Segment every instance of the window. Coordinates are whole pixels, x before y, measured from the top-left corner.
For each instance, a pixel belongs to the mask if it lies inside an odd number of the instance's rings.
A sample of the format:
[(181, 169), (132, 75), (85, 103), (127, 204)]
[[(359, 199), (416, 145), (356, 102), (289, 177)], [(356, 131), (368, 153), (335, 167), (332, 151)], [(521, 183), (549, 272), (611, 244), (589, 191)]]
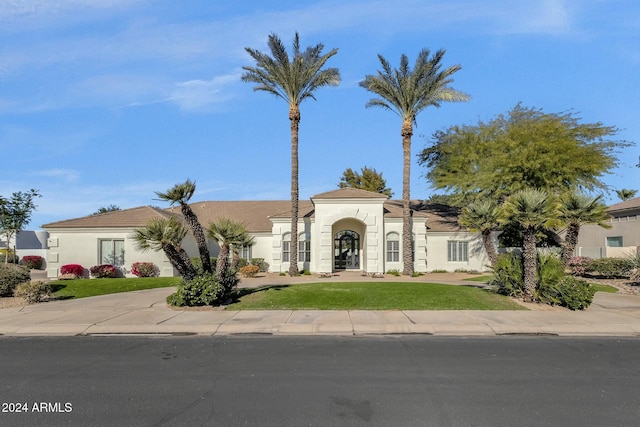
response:
[(621, 236), (616, 236), (612, 237), (607, 237), (606, 240), (606, 246), (609, 247), (623, 247), (623, 237)]
[(399, 262), (399, 234), (394, 232), (387, 234), (387, 262)]
[(239, 257), (248, 261), (251, 261), (251, 253), (252, 255), (251, 246), (249, 245), (243, 245), (239, 251)]
[(448, 241), (448, 262), (468, 262), (468, 242), (464, 241)]
[(303, 233), (299, 235), (298, 242), (298, 261), (303, 262), (310, 262), (311, 260), (310, 254), (311, 250), (311, 245), (310, 236)]
[(286, 233), (283, 235), (282, 242), (282, 261), (285, 262), (289, 262), (290, 260), (290, 249), (291, 233)]
[(100, 240), (99, 247), (99, 264), (109, 264), (120, 267), (125, 264), (124, 253), (124, 239), (106, 239)]

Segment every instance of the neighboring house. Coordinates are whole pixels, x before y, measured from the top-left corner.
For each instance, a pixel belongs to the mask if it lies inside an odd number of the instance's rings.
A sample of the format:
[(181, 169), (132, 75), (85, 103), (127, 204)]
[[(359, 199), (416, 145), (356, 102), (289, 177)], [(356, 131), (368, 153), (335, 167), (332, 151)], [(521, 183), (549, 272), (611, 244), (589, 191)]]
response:
[[(48, 233), (45, 231), (40, 231), (22, 230), (15, 235), (10, 241), (8, 246), (11, 251), (15, 250), (16, 255), (21, 259), (25, 256), (31, 256), (36, 255), (41, 257), (46, 260), (47, 254), (47, 241)], [(0, 249), (7, 249), (7, 242), (1, 239), (0, 240)]]
[[(392, 269), (402, 270), (402, 202), (397, 200), (388, 200), (387, 196), (358, 189), (345, 188), (320, 194), (299, 202), (298, 249), (298, 269), (319, 273), (328, 273), (345, 269), (351, 269), (369, 273), (383, 273)], [(135, 261), (150, 261), (159, 266), (162, 276), (177, 275), (162, 252), (149, 251), (144, 253), (137, 249), (132, 235), (135, 228), (144, 226), (152, 217), (182, 216), (179, 207), (162, 209), (145, 206), (47, 224), (42, 227), (49, 232), (48, 277), (56, 277), (62, 264), (80, 264), (87, 268), (98, 264), (109, 263), (118, 265), (127, 274)], [(456, 211), (442, 205), (414, 202), (413, 206), (414, 270), (421, 272), (436, 270), (485, 270), (488, 260), (479, 235), (462, 229), (458, 224)], [(253, 245), (242, 249), (241, 256), (246, 259), (261, 258), (268, 263), (270, 272), (287, 272), (289, 267), (291, 234), (290, 229), (290, 201), (206, 201), (189, 204), (204, 227), (224, 216), (244, 224), (254, 239)], [(190, 233), (182, 245), (190, 256), (197, 257), (199, 252)], [(209, 245), (212, 256), (217, 256), (220, 247), (212, 240)]]
[(640, 245), (640, 197), (625, 201), (609, 206), (607, 211), (611, 218), (607, 223), (612, 226), (609, 230), (596, 225), (585, 225), (581, 227), (576, 252), (576, 256), (585, 256), (593, 258), (610, 257), (624, 257), (635, 252)]

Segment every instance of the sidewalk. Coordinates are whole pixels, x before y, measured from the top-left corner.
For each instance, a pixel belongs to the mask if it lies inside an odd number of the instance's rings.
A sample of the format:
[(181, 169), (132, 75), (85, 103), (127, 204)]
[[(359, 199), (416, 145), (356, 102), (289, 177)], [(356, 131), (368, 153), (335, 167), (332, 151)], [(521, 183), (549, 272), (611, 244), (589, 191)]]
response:
[[(266, 311), (236, 311), (219, 309), (183, 310), (167, 307), (165, 297), (174, 291), (174, 287), (155, 289), (72, 300), (55, 301), (0, 310), (0, 334), (7, 336), (42, 335), (162, 334), (187, 335), (193, 334), (202, 335), (266, 334), (281, 335), (332, 335), (353, 336), (377, 334), (419, 334), (445, 336), (547, 335), (572, 336), (640, 336), (640, 296), (598, 292), (588, 310), (574, 311), (558, 308), (547, 310), (515, 311), (484, 311), (472, 310), (450, 311), (367, 311), (363, 310), (341, 311), (280, 310)], [(283, 283), (286, 279), (282, 277), (275, 279), (271, 277), (244, 282), (244, 286), (262, 286), (273, 280)], [(313, 277), (301, 277), (297, 281), (319, 281)], [(336, 277), (322, 280), (346, 280)], [(365, 277), (360, 280), (373, 280)]]

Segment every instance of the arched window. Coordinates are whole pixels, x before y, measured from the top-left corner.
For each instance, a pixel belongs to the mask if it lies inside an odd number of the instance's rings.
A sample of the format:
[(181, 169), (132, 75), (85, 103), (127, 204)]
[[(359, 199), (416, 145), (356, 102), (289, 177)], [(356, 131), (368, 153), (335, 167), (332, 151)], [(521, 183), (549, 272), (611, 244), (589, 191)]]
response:
[(310, 236), (304, 233), (300, 233), (298, 240), (298, 261), (303, 262), (310, 262), (311, 243)]
[(399, 250), (400, 246), (399, 244), (400, 240), (399, 238), (399, 234), (395, 232), (387, 233), (386, 240), (386, 258), (387, 262), (399, 262), (400, 258), (399, 255), (400, 251)]
[(282, 237), (282, 261), (285, 262), (289, 262), (290, 260), (290, 251), (291, 233), (284, 233)]

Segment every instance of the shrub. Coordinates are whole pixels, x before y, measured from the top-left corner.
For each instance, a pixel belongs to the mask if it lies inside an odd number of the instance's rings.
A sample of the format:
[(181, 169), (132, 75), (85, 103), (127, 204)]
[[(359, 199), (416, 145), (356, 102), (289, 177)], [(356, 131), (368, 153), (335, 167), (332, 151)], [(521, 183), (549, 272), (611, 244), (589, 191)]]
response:
[(111, 278), (115, 277), (116, 271), (116, 267), (110, 264), (102, 264), (104, 265), (92, 266), (90, 269), (90, 274), (97, 278)]
[(588, 270), (588, 267), (593, 258), (586, 257), (582, 257), (578, 256), (579, 257), (573, 257), (568, 260), (567, 266), (570, 270), (572, 275), (579, 276), (584, 276)]
[(41, 269), (43, 265), (43, 257), (36, 255), (27, 255), (22, 258), (22, 264), (26, 267), (30, 269)]
[(265, 259), (263, 258), (252, 258), (251, 261), (251, 265), (253, 265), (258, 266), (260, 270), (258, 271), (263, 272), (267, 272), (269, 268), (269, 264), (263, 260)]
[(51, 285), (47, 282), (37, 281), (32, 282), (27, 282), (19, 284), (16, 288), (14, 292), (14, 296), (17, 297), (24, 298), (28, 304), (31, 304), (40, 302), (46, 297), (50, 297), (52, 290)]
[(154, 263), (150, 262), (136, 262), (132, 264), (131, 273), (138, 277), (157, 277), (159, 274), (159, 269)]
[(387, 274), (392, 275), (398, 277), (401, 275), (400, 271), (397, 269), (391, 269), (387, 271)]
[(5, 263), (6, 259), (8, 263), (17, 264), (18, 264), (19, 260), (19, 257), (15, 254), (11, 252), (7, 253), (5, 249), (4, 252), (0, 254), (0, 263)]
[(419, 277), (423, 275), (421, 272), (415, 271), (412, 273), (412, 277)]
[(515, 297), (522, 297), (524, 293), (523, 266), (521, 257), (515, 253), (512, 252), (499, 255), (494, 266), (492, 267), (493, 273), (493, 278), (489, 284), (496, 287), (499, 294)]
[(448, 271), (444, 269), (435, 269), (430, 272), (432, 273), (448, 273)]
[(553, 305), (559, 305), (574, 310), (582, 310), (588, 307), (592, 303), (595, 290), (590, 284), (582, 280), (577, 279), (572, 276), (564, 276), (556, 283), (546, 283), (542, 282), (538, 287), (536, 293), (536, 299), (541, 302)]
[(66, 264), (68, 265), (63, 265), (60, 269), (60, 274), (63, 275), (67, 275), (72, 274), (77, 278), (82, 277), (84, 274), (84, 267), (78, 264)]
[(249, 262), (244, 258), (240, 258), (238, 259), (237, 268), (239, 268), (239, 269), (248, 265), (249, 265)]
[[(190, 260), (195, 269), (200, 273), (204, 273), (201, 260), (199, 257), (192, 257), (194, 258), (190, 258)], [(217, 258), (215, 257), (210, 257), (210, 261), (212, 269), (215, 273), (216, 268), (216, 264)]]
[(279, 276), (286, 276), (286, 273), (282, 272), (281, 273), (280, 271)]
[(595, 259), (588, 263), (587, 272), (595, 272), (606, 278), (628, 277), (633, 269), (633, 261), (628, 258), (614, 258), (610, 257), (606, 258)]
[(194, 306), (215, 305), (225, 301), (227, 296), (224, 285), (217, 280), (214, 274), (202, 274), (187, 282), (183, 282), (178, 288), (176, 292), (167, 297), (167, 303), (174, 306)]
[(12, 264), (0, 264), (0, 296), (11, 296), (13, 293), (17, 285), (30, 281), (30, 271), (23, 266)]
[(247, 265), (243, 267), (241, 267), (239, 271), (242, 276), (247, 278), (252, 277), (256, 277), (257, 274), (260, 270), (258, 266), (254, 265)]

